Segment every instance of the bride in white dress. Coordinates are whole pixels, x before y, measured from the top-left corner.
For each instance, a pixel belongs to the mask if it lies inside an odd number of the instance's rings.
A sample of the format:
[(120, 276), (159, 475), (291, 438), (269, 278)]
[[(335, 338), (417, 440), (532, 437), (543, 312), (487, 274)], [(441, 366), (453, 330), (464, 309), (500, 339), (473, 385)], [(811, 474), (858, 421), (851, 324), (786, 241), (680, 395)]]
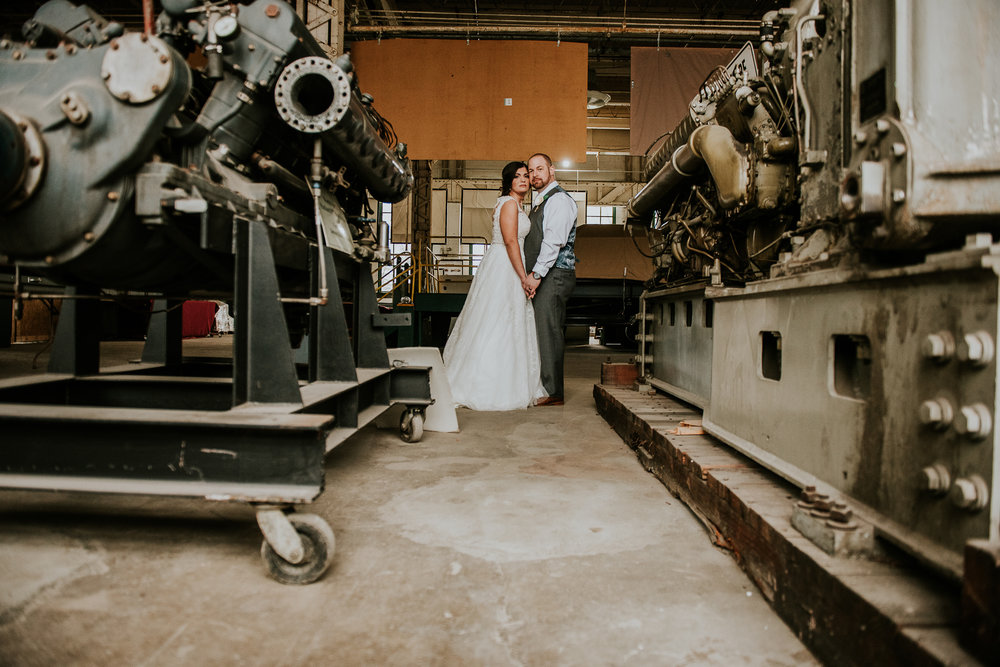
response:
[(527, 164), (520, 162), (511, 162), (503, 168), (501, 194), (493, 213), (492, 241), (480, 264), (462, 311), (446, 344), (443, 358), (455, 403), (475, 410), (498, 411), (525, 408), (547, 394), (541, 384), (538, 346), (534, 321), (533, 307), (521, 284), (525, 277), (523, 241), (530, 228), (530, 222), (522, 207), (523, 198), (529, 189)]

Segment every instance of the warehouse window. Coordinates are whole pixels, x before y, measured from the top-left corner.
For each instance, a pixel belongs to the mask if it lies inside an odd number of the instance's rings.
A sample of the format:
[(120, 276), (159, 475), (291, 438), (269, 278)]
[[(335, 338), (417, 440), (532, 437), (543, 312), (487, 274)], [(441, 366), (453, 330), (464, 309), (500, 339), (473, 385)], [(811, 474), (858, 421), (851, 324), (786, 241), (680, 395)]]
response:
[(615, 224), (615, 207), (609, 206), (592, 205), (587, 207), (586, 224)]
[(464, 259), (468, 262), (469, 273), (475, 276), (487, 248), (486, 244), (479, 243), (467, 244), (467, 255)]

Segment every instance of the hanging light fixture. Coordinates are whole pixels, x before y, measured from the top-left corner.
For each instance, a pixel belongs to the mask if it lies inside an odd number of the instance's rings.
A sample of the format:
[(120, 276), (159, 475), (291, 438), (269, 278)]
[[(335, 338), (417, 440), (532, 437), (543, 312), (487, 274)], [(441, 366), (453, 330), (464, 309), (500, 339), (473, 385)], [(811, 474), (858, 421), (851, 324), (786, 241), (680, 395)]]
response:
[(603, 107), (609, 102), (611, 98), (610, 94), (594, 90), (587, 90), (587, 109), (598, 109)]

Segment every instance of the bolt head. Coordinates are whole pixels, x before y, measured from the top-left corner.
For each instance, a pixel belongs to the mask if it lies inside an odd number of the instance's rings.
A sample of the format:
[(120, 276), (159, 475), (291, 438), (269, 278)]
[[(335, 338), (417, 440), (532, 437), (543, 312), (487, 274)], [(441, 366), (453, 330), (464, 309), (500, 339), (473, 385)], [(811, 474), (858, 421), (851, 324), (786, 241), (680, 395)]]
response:
[(959, 342), (958, 349), (958, 356), (961, 361), (976, 367), (982, 367), (988, 364), (993, 359), (994, 353), (992, 337), (985, 331), (964, 334)]
[(941, 363), (947, 362), (951, 357), (954, 352), (954, 340), (949, 332), (944, 331), (930, 334), (924, 339), (922, 345), (922, 353), (925, 358)]
[(920, 405), (919, 414), (921, 423), (925, 425), (940, 429), (946, 428), (952, 421), (954, 413), (950, 403), (945, 399), (939, 398), (925, 401)]
[(937, 495), (942, 495), (946, 493), (950, 486), (950, 475), (946, 467), (940, 464), (933, 464), (935, 465), (925, 467), (921, 472), (920, 486), (924, 490)]
[(859, 130), (854, 133), (853, 137), (854, 141), (857, 145), (862, 145), (866, 143), (868, 139), (867, 133), (863, 130)]
[(987, 503), (989, 494), (985, 484), (981, 479), (976, 476), (966, 478), (960, 478), (956, 480), (951, 489), (950, 498), (954, 505), (960, 508), (975, 511), (983, 509)]
[(905, 202), (906, 198), (906, 194), (905, 190), (899, 189), (894, 189), (892, 197), (894, 203), (899, 204)]
[(886, 134), (890, 130), (891, 126), (888, 120), (884, 119), (878, 119), (875, 124), (876, 131), (880, 134)]
[(955, 429), (961, 434), (973, 439), (978, 439), (985, 438), (991, 430), (992, 426), (992, 419), (989, 411), (984, 404), (974, 404), (976, 405), (964, 406), (959, 410), (955, 420)]
[(906, 155), (907, 151), (907, 148), (905, 144), (901, 142), (894, 142), (891, 147), (892, 155), (897, 158), (900, 158)]
[(936, 425), (940, 423), (943, 415), (939, 404), (935, 401), (924, 401), (920, 408), (920, 418), (922, 423), (926, 425)]

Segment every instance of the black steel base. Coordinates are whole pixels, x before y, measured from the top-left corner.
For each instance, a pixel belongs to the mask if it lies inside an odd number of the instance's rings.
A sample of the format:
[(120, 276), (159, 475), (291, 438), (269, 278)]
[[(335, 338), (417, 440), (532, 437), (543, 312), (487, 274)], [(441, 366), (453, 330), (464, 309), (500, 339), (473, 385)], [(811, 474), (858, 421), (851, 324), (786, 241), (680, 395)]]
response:
[[(47, 375), (0, 381), (0, 488), (171, 496), (282, 505), (309, 502), (323, 491), (324, 454), (397, 402), (419, 410), (431, 402), (428, 367), (391, 367), (375, 299), (370, 266), (324, 248), (328, 302), (308, 305), (308, 334), (300, 349), (305, 361), (296, 363), (267, 227), (262, 222), (236, 221), (233, 304), (236, 323), (232, 359), (192, 362), (181, 357), (180, 302), (156, 301), (141, 363), (99, 371), (99, 340), (93, 331), (95, 300), (74, 299), (75, 289), (66, 290)], [(318, 262), (311, 262), (311, 277), (316, 294)]]

